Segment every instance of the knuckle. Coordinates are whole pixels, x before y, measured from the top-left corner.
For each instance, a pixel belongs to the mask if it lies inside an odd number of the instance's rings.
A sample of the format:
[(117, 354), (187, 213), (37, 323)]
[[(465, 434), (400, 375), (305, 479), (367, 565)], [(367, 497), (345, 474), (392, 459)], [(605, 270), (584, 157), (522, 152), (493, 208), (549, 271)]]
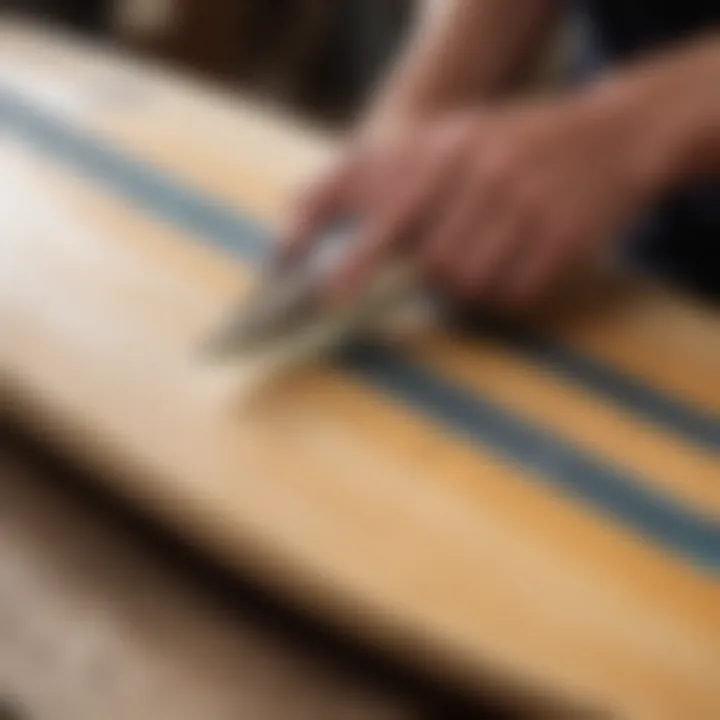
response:
[(499, 181), (506, 181), (516, 177), (522, 166), (522, 155), (517, 149), (508, 144), (499, 144), (490, 151), (486, 157), (487, 171)]
[(472, 174), (475, 183), (490, 187), (507, 188), (516, 188), (523, 176), (520, 161), (512, 149), (494, 148), (478, 155), (473, 165)]
[(445, 126), (443, 134), (447, 143), (452, 147), (464, 147), (467, 141), (472, 137), (474, 128), (474, 122), (472, 116), (468, 115), (461, 115), (454, 118)]

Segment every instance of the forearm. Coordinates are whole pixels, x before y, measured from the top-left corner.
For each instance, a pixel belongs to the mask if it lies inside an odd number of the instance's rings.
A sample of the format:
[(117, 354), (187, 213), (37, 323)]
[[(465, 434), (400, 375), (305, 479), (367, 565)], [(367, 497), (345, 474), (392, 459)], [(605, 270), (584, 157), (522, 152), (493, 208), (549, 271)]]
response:
[(621, 118), (621, 122), (635, 124), (642, 142), (638, 143), (638, 168), (651, 177), (650, 183), (659, 195), (690, 182), (720, 173), (720, 34), (714, 34), (640, 62), (613, 76), (609, 76), (590, 92), (591, 104), (597, 103), (609, 111), (609, 117)]
[(502, 89), (540, 42), (546, 36), (559, 5), (558, 0), (527, 0), (517, 3), (506, 0), (424, 0), (419, 4), (416, 25), (397, 64), (372, 105), (364, 125), (369, 126), (381, 125), (396, 118), (426, 116), (448, 109), (475, 103), (479, 98), (491, 96)]

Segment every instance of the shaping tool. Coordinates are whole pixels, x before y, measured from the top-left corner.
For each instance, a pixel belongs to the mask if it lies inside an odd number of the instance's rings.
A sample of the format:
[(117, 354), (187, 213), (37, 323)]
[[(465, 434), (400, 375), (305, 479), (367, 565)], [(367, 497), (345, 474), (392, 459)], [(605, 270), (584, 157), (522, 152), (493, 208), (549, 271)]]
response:
[(325, 301), (322, 292), (323, 284), (343, 260), (357, 237), (357, 225), (343, 224), (331, 228), (319, 238), (301, 260), (288, 266), (275, 264), (263, 275), (254, 291), (241, 301), (240, 305), (211, 340), (206, 349), (215, 361), (235, 363), (252, 361), (270, 375), (329, 353), (342, 344), (371, 331), (420, 296), (417, 274), (409, 264), (400, 262), (389, 263), (376, 273), (357, 300), (348, 306), (335, 306)]

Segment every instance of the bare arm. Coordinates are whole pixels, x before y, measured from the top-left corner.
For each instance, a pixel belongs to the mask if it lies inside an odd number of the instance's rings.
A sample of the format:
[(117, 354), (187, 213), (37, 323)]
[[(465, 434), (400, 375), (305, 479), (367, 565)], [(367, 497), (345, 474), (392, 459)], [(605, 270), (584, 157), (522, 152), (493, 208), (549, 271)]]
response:
[(479, 98), (494, 95), (508, 83), (546, 36), (561, 4), (556, 0), (523, 0), (519, 3), (508, 0), (419, 0), (415, 27), (399, 60), (372, 106), (366, 123), (374, 127), (396, 119), (422, 117), (476, 103)]
[(614, 117), (636, 127), (641, 142), (637, 143), (638, 155), (644, 158), (637, 167), (650, 173), (652, 186), (661, 192), (701, 177), (720, 173), (720, 34), (713, 33), (639, 62), (634, 66), (609, 76), (597, 88), (588, 88), (589, 107), (594, 107), (611, 122)]

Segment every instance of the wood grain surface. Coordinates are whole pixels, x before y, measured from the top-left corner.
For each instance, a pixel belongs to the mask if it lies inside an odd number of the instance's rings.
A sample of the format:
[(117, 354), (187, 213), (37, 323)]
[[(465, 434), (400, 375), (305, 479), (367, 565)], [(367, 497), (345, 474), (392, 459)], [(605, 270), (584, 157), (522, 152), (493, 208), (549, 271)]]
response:
[(0, 708), (12, 705), (18, 720), (165, 720), (234, 720), (240, 717), (274, 720), (312, 719), (397, 720), (422, 716), (424, 703), (348, 663), (338, 664), (327, 648), (313, 647), (312, 634), (282, 623), (247, 593), (221, 593), (165, 547), (138, 533), (138, 527), (78, 490), (77, 479), (56, 461), (37, 454), (32, 446), (2, 435), (0, 445)]
[(94, 491), (92, 479), (0, 423), (0, 719), (5, 720), (236, 720), (417, 720), (424, 718), (524, 718), (538, 715), (505, 706), (500, 699), (463, 697), (341, 639), (246, 581), (225, 574), (166, 533), (159, 532), (142, 516)]
[(17, 419), (106, 478), (106, 485), (155, 513), (231, 566), (249, 568), (317, 613), (443, 673), (505, 683), (619, 717), (714, 718), (720, 713), (719, 471), (720, 421), (720, 321), (717, 312), (638, 280), (624, 283), (616, 301), (541, 321), (531, 332), (434, 333), (401, 349), (356, 350), (341, 364), (310, 368), (249, 399), (237, 399), (198, 354), (199, 345), (247, 285), (261, 237), (281, 220), (288, 195), (299, 181), (331, 158), (334, 143), (298, 123), (145, 65), (6, 21), (0, 30), (0, 161), (1, 170), (0, 357), (6, 397)]

